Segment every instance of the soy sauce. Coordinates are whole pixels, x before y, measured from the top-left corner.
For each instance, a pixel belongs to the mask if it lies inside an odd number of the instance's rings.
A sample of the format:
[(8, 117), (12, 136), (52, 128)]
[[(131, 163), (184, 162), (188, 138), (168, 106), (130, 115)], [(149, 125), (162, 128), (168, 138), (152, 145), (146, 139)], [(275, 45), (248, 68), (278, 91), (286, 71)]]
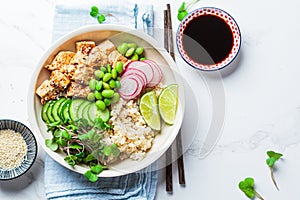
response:
[(211, 65), (219, 63), (225, 59), (229, 54), (233, 46), (233, 35), (231, 30), (228, 24), (221, 18), (213, 15), (208, 14), (197, 17), (189, 22), (183, 32), (183, 47), (189, 57), (196, 62), (202, 64)]

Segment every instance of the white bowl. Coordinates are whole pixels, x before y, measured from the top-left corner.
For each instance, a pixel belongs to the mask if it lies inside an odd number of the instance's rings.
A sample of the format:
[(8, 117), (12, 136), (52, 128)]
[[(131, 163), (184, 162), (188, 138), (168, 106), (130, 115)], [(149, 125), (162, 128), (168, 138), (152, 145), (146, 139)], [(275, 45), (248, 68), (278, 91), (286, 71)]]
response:
[(65, 154), (51, 151), (45, 144), (45, 139), (52, 138), (51, 134), (46, 131), (46, 125), (41, 118), (41, 110), (42, 106), (39, 98), (35, 93), (36, 88), (42, 83), (42, 81), (48, 78), (50, 73), (43, 66), (51, 62), (56, 54), (61, 50), (68, 50), (75, 51), (75, 41), (92, 40), (97, 44), (105, 39), (109, 39), (116, 45), (120, 44), (125, 41), (131, 41), (145, 48), (145, 55), (147, 59), (155, 60), (161, 66), (164, 77), (162, 83), (165, 85), (169, 83), (178, 83), (179, 87), (179, 94), (178, 107), (175, 124), (173, 126), (163, 125), (161, 133), (156, 136), (152, 147), (149, 151), (144, 159), (140, 161), (136, 161), (128, 159), (109, 165), (109, 170), (105, 170), (99, 174), (99, 177), (111, 177), (123, 175), (138, 171), (148, 166), (161, 157), (168, 148), (173, 142), (182, 124), (184, 112), (184, 97), (183, 86), (177, 72), (177, 66), (170, 56), (153, 38), (142, 32), (124, 26), (116, 25), (94, 25), (80, 28), (64, 36), (57, 41), (44, 53), (37, 66), (33, 75), (29, 92), (28, 100), (29, 114), (29, 118), (36, 137), (39, 143), (46, 153), (59, 163), (69, 169), (84, 174), (89, 168), (85, 166), (79, 166), (71, 167), (68, 163), (64, 161)]

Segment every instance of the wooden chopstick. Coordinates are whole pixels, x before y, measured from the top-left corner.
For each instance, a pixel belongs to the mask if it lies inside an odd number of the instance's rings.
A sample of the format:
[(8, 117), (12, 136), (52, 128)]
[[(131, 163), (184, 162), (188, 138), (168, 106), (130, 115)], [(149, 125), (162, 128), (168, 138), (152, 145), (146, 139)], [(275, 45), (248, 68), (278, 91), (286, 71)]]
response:
[(174, 61), (175, 61), (174, 47), (173, 42), (173, 37), (172, 26), (171, 11), (170, 4), (167, 4), (167, 19), (168, 33), (168, 37), (169, 49), (168, 49), (170, 54)]
[[(181, 185), (185, 185), (185, 179), (184, 166), (183, 157), (182, 146), (182, 142), (181, 129), (180, 129), (176, 137), (176, 146), (178, 159), (177, 160), (178, 168), (179, 184)], [(172, 22), (171, 15), (171, 11), (170, 4), (167, 4), (167, 16), (168, 22), (167, 20), (168, 32), (168, 38), (169, 52), (174, 61), (176, 62), (175, 58), (173, 40)]]
[[(166, 190), (168, 193), (172, 193), (173, 192), (173, 188), (172, 171), (172, 146), (170, 146), (167, 151), (166, 154)], [(164, 46), (167, 51), (169, 51), (168, 29), (168, 14), (167, 10), (164, 10)]]

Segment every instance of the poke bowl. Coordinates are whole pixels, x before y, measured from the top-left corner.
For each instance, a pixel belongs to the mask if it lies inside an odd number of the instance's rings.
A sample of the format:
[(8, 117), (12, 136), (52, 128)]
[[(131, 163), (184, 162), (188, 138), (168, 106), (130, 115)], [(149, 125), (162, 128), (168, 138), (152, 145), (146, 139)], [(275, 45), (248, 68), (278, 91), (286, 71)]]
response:
[(120, 25), (93, 25), (80, 28), (60, 38), (44, 54), (37, 65), (33, 75), (28, 97), (29, 118), (39, 144), (48, 155), (65, 167), (76, 172), (83, 174), (92, 181), (96, 181), (98, 177), (113, 177), (133, 173), (150, 165), (160, 158), (174, 141), (183, 121), (185, 103), (183, 85), (175, 63), (167, 52), (153, 38), (142, 32)]

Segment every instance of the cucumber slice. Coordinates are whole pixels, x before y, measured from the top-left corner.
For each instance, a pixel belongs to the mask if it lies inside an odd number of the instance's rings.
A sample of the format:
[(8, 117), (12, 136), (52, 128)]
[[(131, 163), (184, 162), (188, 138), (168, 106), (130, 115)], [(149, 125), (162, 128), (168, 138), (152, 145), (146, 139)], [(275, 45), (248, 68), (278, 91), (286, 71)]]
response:
[(71, 123), (72, 121), (69, 114), (69, 108), (72, 101), (71, 100), (67, 100), (67, 101), (63, 106), (61, 115), (63, 119), (64, 123)]
[(63, 115), (62, 112), (64, 105), (70, 100), (68, 99), (67, 99), (63, 102), (62, 102), (58, 108), (57, 112), (61, 120), (64, 121)]
[(48, 118), (50, 123), (56, 122), (56, 121), (52, 115), (52, 110), (53, 106), (56, 101), (57, 100), (50, 100), (50, 104), (46, 111), (46, 114)]
[(83, 116), (83, 118), (87, 120), (89, 125), (92, 126), (94, 125), (94, 122), (89, 119), (88, 115), (89, 107), (93, 104), (91, 103), (88, 104), (84, 107), (82, 112)]
[(47, 112), (48, 108), (50, 105), (51, 101), (47, 101), (43, 106), (41, 112), (41, 116), (43, 121), (48, 124), (51, 123), (48, 117), (47, 116)]
[(91, 103), (88, 101), (83, 100), (85, 101), (81, 104), (80, 105), (77, 111), (76, 115), (78, 119), (82, 119), (83, 117), (83, 109), (89, 104)]
[(98, 109), (96, 113), (96, 117), (99, 117), (105, 122), (109, 121), (110, 117), (110, 112), (108, 108), (106, 108), (103, 110)]
[(58, 109), (63, 102), (67, 100), (67, 99), (63, 97), (64, 98), (61, 98), (57, 100), (56, 100), (54, 104), (51, 113), (52, 111), (52, 115), (56, 122), (57, 121), (62, 121), (62, 120), (59, 115), (58, 110)]
[(93, 103), (89, 106), (88, 111), (88, 117), (90, 121), (94, 123), (95, 119), (97, 116), (97, 110), (98, 110), (96, 105), (97, 104)]
[(110, 112), (108, 108), (104, 108), (106, 109), (102, 111), (103, 110), (98, 109), (95, 103), (91, 103), (93, 104), (89, 105), (88, 111), (88, 115), (89, 121), (90, 121), (94, 124), (95, 119), (99, 117), (100, 118), (105, 122), (107, 122), (110, 118)]
[(80, 106), (84, 101), (83, 99), (72, 99), (72, 101), (70, 105), (69, 112), (70, 117), (72, 121), (76, 121), (79, 119), (79, 115), (78, 117), (77, 112)]

